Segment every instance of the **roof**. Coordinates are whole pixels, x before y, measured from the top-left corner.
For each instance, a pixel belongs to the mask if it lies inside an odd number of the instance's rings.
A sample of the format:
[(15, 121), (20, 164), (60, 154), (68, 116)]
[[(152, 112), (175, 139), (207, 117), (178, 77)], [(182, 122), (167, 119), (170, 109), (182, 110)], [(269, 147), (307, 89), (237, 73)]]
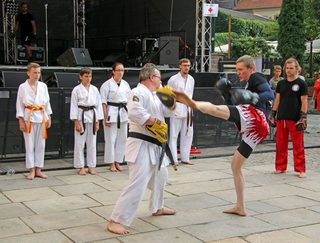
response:
[(253, 14), (237, 11), (228, 9), (219, 7), (219, 10), (225, 13), (226, 14), (233, 16), (231, 17), (236, 17), (240, 18), (256, 20), (267, 21), (273, 21), (268, 18), (260, 15), (257, 15)]
[(239, 10), (258, 9), (262, 9), (277, 8), (281, 8), (282, 4), (282, 0), (262, 0), (264, 1), (258, 0), (240, 0), (235, 7), (234, 10)]

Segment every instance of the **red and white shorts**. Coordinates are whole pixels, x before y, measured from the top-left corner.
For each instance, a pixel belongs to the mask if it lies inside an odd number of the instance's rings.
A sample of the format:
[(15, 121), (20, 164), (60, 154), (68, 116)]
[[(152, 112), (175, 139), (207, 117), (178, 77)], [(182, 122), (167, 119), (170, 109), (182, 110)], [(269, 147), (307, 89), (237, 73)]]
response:
[(239, 105), (235, 107), (238, 109), (240, 117), (240, 128), (238, 127), (239, 131), (242, 135), (242, 140), (247, 144), (253, 149), (261, 142), (266, 138), (269, 133), (269, 126), (267, 122), (266, 118), (263, 112), (258, 109), (257, 109), (252, 105)]

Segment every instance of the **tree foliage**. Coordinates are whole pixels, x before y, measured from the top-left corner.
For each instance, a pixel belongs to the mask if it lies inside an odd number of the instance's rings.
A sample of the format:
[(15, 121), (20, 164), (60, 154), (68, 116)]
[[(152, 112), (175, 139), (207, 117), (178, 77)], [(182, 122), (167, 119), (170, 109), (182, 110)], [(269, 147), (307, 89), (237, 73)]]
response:
[(278, 21), (279, 25), (278, 46), (278, 50), (283, 59), (287, 60), (286, 59), (290, 57), (295, 57), (301, 64), (303, 60), (303, 56), (305, 49), (305, 44), (304, 11), (304, 1), (298, 0), (283, 0), (281, 10)]
[[(247, 19), (232, 17), (231, 20), (231, 25), (232, 31), (240, 36), (255, 37), (261, 37), (267, 40), (276, 40), (278, 33), (278, 25), (276, 21), (263, 21)], [(216, 20), (215, 32), (218, 33), (228, 32), (228, 14), (224, 13), (223, 11), (219, 11), (219, 14)]]
[(320, 0), (304, 0), (305, 10), (304, 16), (305, 16), (304, 20), (306, 40), (310, 41), (315, 39), (320, 38)]
[(261, 55), (266, 56), (268, 57), (271, 53), (271, 51), (272, 47), (268, 45), (266, 41), (262, 38), (256, 37), (241, 37), (234, 40), (233, 39), (232, 46), (232, 56), (233, 58), (237, 58), (244, 55), (250, 55), (254, 57), (261, 56)]

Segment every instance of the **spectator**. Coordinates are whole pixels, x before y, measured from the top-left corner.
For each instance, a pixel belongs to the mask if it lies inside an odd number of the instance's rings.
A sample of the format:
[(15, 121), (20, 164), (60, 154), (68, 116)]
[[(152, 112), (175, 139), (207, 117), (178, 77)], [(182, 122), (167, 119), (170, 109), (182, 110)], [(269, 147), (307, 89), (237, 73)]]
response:
[(293, 148), (294, 166), (294, 170), (300, 174), (297, 175), (301, 178), (306, 176), (305, 169), (305, 157), (303, 141), (303, 131), (306, 127), (308, 100), (307, 86), (306, 82), (299, 78), (300, 66), (297, 60), (293, 58), (290, 58), (286, 60), (284, 67), (286, 78), (278, 83), (276, 90), (276, 96), (269, 119), (272, 124), (276, 124), (277, 129), (276, 136), (276, 148), (275, 173), (277, 174), (286, 172), (288, 160), (288, 139), (289, 133), (292, 140)]

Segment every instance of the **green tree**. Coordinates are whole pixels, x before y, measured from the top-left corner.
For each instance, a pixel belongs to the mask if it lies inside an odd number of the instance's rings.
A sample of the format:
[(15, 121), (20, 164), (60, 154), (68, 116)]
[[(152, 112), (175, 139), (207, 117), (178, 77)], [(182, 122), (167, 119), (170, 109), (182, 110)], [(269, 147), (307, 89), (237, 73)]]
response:
[(265, 56), (267, 57), (271, 55), (271, 51), (272, 47), (268, 45), (266, 41), (264, 39), (257, 37), (238, 37), (237, 39), (233, 40), (232, 45), (232, 57), (234, 58), (238, 58), (241, 56), (246, 55), (250, 55), (254, 57), (261, 56)]
[(295, 57), (302, 65), (303, 61), (303, 55), (305, 51), (305, 42), (304, 19), (304, 1), (298, 0), (283, 0), (281, 10), (278, 21), (279, 23), (278, 48), (277, 48), (280, 54), (284, 60), (290, 57)]

